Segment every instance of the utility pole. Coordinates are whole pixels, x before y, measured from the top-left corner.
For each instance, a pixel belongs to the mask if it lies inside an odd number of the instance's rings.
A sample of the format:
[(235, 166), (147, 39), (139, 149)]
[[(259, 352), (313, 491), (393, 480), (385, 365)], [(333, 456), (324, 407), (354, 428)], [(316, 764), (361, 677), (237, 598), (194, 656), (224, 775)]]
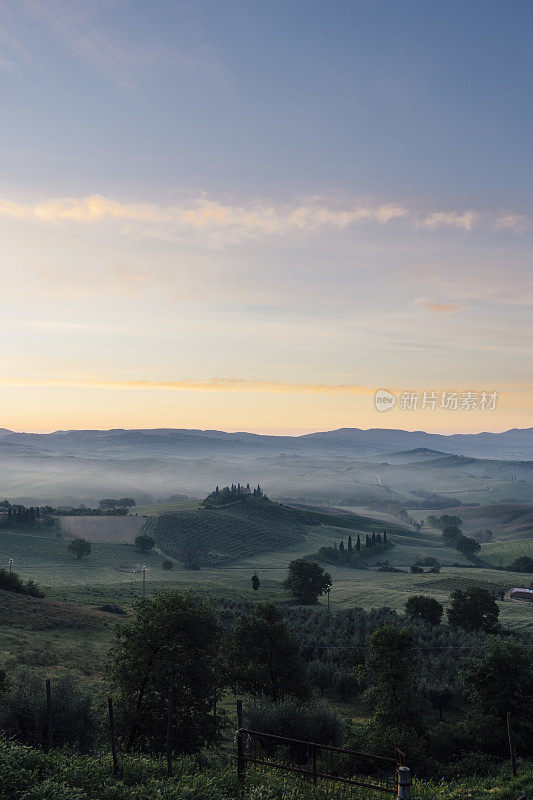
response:
[(9, 561), (9, 571), (11, 574), (12, 570), (12, 567), (13, 563), (14, 563), (12, 558), (10, 558)]
[(330, 612), (330, 596), (331, 586), (329, 586), (326, 588), (327, 596), (327, 605), (328, 615)]
[(145, 589), (146, 577), (146, 566), (142, 566), (142, 598), (145, 599), (146, 587)]

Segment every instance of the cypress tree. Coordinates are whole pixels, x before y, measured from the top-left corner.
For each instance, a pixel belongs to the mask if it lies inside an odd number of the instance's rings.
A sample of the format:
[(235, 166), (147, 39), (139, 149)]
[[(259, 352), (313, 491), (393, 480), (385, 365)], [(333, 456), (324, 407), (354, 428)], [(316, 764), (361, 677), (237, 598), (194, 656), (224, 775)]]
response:
[(356, 551), (359, 552), (361, 548), (361, 545), (360, 536), (358, 533), (356, 544)]
[(348, 537), (348, 552), (351, 553), (352, 553), (352, 539), (350, 534)]

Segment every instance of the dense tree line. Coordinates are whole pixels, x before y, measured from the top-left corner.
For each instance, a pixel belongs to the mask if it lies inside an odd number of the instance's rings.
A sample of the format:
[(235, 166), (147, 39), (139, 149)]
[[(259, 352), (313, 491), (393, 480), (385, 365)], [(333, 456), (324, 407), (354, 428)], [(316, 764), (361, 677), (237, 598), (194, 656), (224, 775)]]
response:
[(56, 528), (56, 517), (63, 516), (121, 516), (129, 514), (129, 508), (135, 505), (135, 500), (131, 498), (121, 498), (117, 500), (109, 499), (100, 501), (98, 508), (91, 508), (84, 505), (76, 507), (55, 507), (50, 505), (26, 507), (22, 504), (13, 504), (6, 500), (0, 501), (0, 525), (12, 529), (29, 529), (52, 530)]
[(267, 498), (259, 484), (252, 489), (248, 482), (245, 486), (238, 483), (230, 486), (226, 486), (221, 489), (217, 486), (214, 491), (209, 494), (202, 502), (203, 507), (213, 507), (222, 506), (252, 497), (259, 498)]
[(342, 539), (337, 545), (336, 541), (333, 547), (323, 547), (318, 551), (317, 558), (321, 561), (334, 565), (352, 567), (359, 567), (370, 557), (389, 550), (393, 545), (388, 536), (387, 531), (383, 531), (383, 535), (381, 532), (373, 532), (365, 535), (363, 540), (359, 532), (354, 540), (351, 535), (348, 537), (346, 545)]

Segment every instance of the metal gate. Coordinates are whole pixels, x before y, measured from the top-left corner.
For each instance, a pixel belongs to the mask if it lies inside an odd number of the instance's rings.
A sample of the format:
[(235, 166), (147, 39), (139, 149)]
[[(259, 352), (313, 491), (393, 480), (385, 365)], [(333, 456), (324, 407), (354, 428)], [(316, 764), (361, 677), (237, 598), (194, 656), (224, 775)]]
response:
[(394, 757), (390, 758), (266, 733), (243, 728), (239, 728), (236, 735), (237, 749), (237, 768), (239, 780), (244, 781), (247, 764), (254, 764), (289, 772), (309, 778), (316, 787), (318, 779), (340, 783), (371, 790), (371, 795), (391, 794), (396, 797), (400, 796), (398, 780), (400, 773), (405, 771), (405, 755), (399, 750), (395, 748)]

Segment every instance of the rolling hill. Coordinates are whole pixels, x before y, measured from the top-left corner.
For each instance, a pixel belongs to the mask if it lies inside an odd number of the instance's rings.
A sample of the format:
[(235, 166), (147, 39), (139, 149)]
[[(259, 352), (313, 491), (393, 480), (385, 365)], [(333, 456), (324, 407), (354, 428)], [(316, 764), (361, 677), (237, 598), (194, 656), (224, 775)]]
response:
[(158, 547), (165, 553), (176, 558), (190, 568), (198, 568), (202, 566), (216, 566), (260, 553), (282, 549), (305, 540), (306, 534), (303, 515), (298, 511), (263, 498), (250, 497), (230, 505), (196, 510), (189, 510), (149, 517), (142, 532), (153, 536)]

